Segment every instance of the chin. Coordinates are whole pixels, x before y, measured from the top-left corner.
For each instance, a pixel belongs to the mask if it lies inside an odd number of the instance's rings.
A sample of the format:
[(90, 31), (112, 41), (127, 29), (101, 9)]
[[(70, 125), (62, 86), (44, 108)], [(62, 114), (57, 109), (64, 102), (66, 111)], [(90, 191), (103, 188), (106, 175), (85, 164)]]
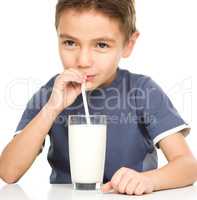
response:
[(98, 88), (100, 86), (97, 84), (92, 83), (94, 82), (87, 82), (86, 85), (86, 91), (92, 91)]

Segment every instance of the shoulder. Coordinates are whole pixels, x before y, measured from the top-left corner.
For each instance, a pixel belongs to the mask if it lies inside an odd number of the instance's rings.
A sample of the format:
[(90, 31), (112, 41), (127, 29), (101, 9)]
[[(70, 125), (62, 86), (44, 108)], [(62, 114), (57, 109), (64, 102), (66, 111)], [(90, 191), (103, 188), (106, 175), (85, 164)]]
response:
[(49, 98), (52, 92), (53, 87), (55, 80), (58, 75), (59, 74), (57, 74), (52, 77), (36, 91), (31, 98), (28, 103), (27, 107), (30, 108), (37, 108), (38, 110), (42, 108), (45, 105)]
[(43, 85), (42, 86), (41, 88), (48, 88), (46, 89), (53, 87), (56, 77), (60, 74), (57, 74), (52, 77)]
[(154, 102), (166, 99), (168, 98), (165, 92), (151, 77), (146, 75), (133, 73), (128, 71), (129, 70), (122, 70), (121, 68), (122, 79), (125, 79), (125, 81), (123, 84), (123, 86), (128, 95), (136, 98), (136, 101), (142, 102), (144, 100), (149, 99), (151, 98)]
[(153, 81), (154, 82), (151, 77), (146, 75), (142, 74), (133, 73), (125, 69), (120, 69), (120, 73), (123, 80), (124, 78), (128, 85), (129, 84), (131, 88), (146, 88), (150, 83), (151, 85)]
[(42, 85), (34, 95), (39, 94), (39, 95), (45, 93), (46, 93), (50, 94), (52, 91), (56, 77), (60, 74), (57, 74), (55, 75), (49, 79), (46, 83)]

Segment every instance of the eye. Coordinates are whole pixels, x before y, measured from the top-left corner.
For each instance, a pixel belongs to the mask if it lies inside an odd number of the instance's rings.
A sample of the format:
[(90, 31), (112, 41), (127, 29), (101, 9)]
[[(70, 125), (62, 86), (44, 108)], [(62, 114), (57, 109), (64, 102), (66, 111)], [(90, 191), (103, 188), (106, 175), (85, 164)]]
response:
[(103, 42), (99, 42), (98, 44), (97, 42), (97, 46), (102, 49), (109, 48), (109, 45), (107, 43)]
[(71, 47), (75, 47), (75, 42), (71, 40), (66, 40), (64, 41), (63, 42), (63, 43), (65, 46), (70, 48)]

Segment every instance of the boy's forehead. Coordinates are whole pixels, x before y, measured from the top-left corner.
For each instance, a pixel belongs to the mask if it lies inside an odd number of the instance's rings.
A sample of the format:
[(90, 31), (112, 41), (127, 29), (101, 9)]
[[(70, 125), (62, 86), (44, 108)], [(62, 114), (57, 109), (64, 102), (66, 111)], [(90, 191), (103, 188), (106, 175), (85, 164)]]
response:
[(122, 37), (122, 32), (121, 34), (119, 23), (116, 19), (112, 19), (101, 13), (94, 11), (84, 11), (80, 13), (76, 11), (70, 10), (66, 10), (61, 14), (59, 22), (58, 31), (58, 35), (62, 37), (72, 36), (74, 40), (75, 39), (82, 39), (95, 40), (101, 38), (105, 38), (109, 40), (113, 40), (116, 41), (118, 37)]

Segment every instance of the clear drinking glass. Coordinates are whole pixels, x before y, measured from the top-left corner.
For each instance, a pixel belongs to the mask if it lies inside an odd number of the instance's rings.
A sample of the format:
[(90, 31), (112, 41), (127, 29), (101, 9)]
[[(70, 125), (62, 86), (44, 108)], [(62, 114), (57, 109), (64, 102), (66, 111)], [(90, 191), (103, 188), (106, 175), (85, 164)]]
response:
[(88, 123), (87, 116), (83, 115), (69, 115), (68, 126), (69, 148), (70, 167), (72, 183), (74, 184), (74, 189), (85, 190), (92, 190), (99, 189), (101, 185), (103, 180), (105, 159), (106, 148), (107, 126), (107, 120), (105, 115), (89, 115), (90, 123)]

